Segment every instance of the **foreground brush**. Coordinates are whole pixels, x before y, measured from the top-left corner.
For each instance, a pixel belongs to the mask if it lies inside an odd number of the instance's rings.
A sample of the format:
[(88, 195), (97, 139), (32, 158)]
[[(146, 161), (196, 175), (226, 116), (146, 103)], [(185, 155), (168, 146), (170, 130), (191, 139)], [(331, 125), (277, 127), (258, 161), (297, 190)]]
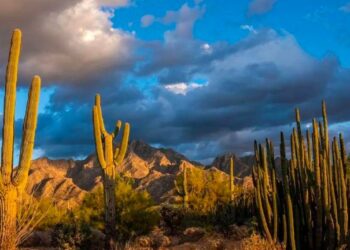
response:
[(30, 167), (33, 149), (37, 122), (38, 106), (39, 101), (41, 80), (38, 76), (34, 76), (29, 92), (23, 128), (23, 136), (21, 146), (19, 164), (18, 168), (14, 171), (13, 166), (14, 136), (15, 109), (17, 77), (19, 60), (21, 45), (21, 31), (17, 29), (13, 32), (9, 57), (6, 74), (5, 96), (3, 117), (2, 144), (1, 172), (0, 177), (0, 249), (12, 250), (16, 249), (17, 239), (16, 217), (18, 205), (20, 201), (21, 194), (26, 186)]
[(255, 143), (255, 163), (253, 169), (256, 203), (260, 224), (266, 238), (271, 242), (281, 241), (289, 249), (334, 249), (347, 246), (349, 238), (348, 209), (349, 186), (350, 182), (347, 176), (347, 158), (343, 138), (341, 134), (330, 142), (328, 131), (328, 125), (325, 102), (322, 102), (322, 123), (313, 118), (312, 133), (307, 130), (305, 135), (302, 134), (299, 109), (296, 109), (296, 128), (293, 128), (290, 138), (290, 159), (287, 159), (286, 147), (284, 134), (281, 133), (280, 153), (281, 169), (281, 178), (277, 177), (276, 163), (272, 141), (266, 140), (266, 146)]
[(104, 202), (105, 200), (105, 233), (106, 237), (105, 248), (107, 250), (116, 250), (116, 204), (115, 189), (116, 167), (121, 165), (125, 156), (127, 149), (129, 138), (130, 127), (129, 123), (125, 123), (123, 134), (121, 141), (120, 146), (114, 147), (113, 143), (122, 127), (122, 122), (118, 121), (116, 124), (115, 131), (111, 133), (108, 133), (105, 128), (102, 113), (100, 96), (96, 94), (95, 103), (93, 110), (93, 116), (94, 134), (97, 157), (101, 168), (103, 172)]

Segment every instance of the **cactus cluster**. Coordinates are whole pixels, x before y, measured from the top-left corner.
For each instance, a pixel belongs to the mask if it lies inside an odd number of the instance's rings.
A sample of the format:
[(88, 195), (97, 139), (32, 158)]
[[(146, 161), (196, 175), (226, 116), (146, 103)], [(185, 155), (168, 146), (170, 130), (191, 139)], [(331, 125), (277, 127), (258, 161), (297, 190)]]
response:
[(20, 152), (19, 167), (15, 170), (13, 166), (14, 140), (15, 108), (16, 104), (16, 91), (18, 68), (21, 45), (21, 31), (17, 29), (13, 32), (6, 74), (5, 96), (3, 117), (2, 144), (1, 172), (0, 177), (0, 249), (4, 249), (11, 250), (16, 249), (16, 240), (17, 230), (16, 219), (18, 204), (27, 182), (31, 161), (34, 144), (37, 120), (41, 83), (40, 76), (34, 76), (29, 91), (27, 105), (23, 127), (23, 135)]
[(95, 100), (95, 104), (93, 108), (93, 116), (94, 134), (97, 158), (103, 173), (104, 200), (105, 206), (105, 228), (106, 240), (105, 249), (116, 249), (116, 204), (115, 189), (116, 167), (121, 165), (126, 153), (129, 139), (130, 127), (129, 123), (125, 123), (124, 129), (120, 145), (116, 146), (114, 145), (114, 141), (118, 135), (122, 127), (122, 123), (119, 119), (116, 124), (115, 129), (112, 133), (108, 133), (104, 124), (101, 106), (101, 100), (100, 95), (96, 95)]
[(348, 209), (349, 188), (350, 183), (346, 176), (347, 168), (345, 147), (342, 135), (333, 138), (332, 142), (329, 141), (328, 125), (325, 101), (322, 105), (322, 121), (312, 120), (312, 133), (307, 129), (303, 136), (299, 109), (295, 110), (296, 122), (296, 128), (293, 128), (290, 138), (290, 159), (287, 159), (286, 145), (284, 135), (281, 131), (280, 154), (281, 178), (278, 178), (276, 166), (278, 162), (275, 158), (273, 143), (267, 139), (265, 146), (255, 142), (255, 163), (253, 169), (253, 178), (255, 189), (255, 200), (261, 227), (267, 239), (271, 242), (282, 241), (288, 249), (333, 249), (343, 246), (348, 243), (349, 238)]

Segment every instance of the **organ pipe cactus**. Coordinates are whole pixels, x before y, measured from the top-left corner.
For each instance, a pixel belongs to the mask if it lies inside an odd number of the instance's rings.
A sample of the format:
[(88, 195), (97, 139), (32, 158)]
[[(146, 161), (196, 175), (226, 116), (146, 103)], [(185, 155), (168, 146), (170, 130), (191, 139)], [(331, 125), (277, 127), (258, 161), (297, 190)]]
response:
[(34, 76), (30, 87), (23, 127), (23, 135), (20, 153), (19, 166), (15, 171), (13, 168), (14, 135), (15, 110), (16, 100), (16, 91), (18, 68), (21, 46), (21, 31), (17, 29), (13, 32), (6, 74), (5, 93), (2, 136), (2, 154), (1, 163), (0, 186), (0, 249), (12, 250), (16, 249), (16, 222), (17, 208), (21, 195), (27, 183), (29, 169), (30, 169), (32, 154), (34, 146), (35, 135), (37, 123), (38, 108), (41, 84), (41, 80), (39, 76)]
[(115, 130), (111, 133), (108, 133), (104, 124), (101, 106), (101, 100), (100, 95), (96, 95), (95, 100), (95, 104), (93, 108), (93, 116), (94, 134), (97, 158), (103, 173), (104, 201), (105, 205), (105, 232), (106, 236), (105, 241), (105, 249), (113, 250), (116, 249), (116, 204), (115, 189), (116, 167), (121, 165), (126, 153), (129, 139), (130, 127), (129, 123), (125, 123), (124, 129), (120, 144), (119, 146), (114, 146), (114, 141), (120, 132), (122, 125), (122, 121), (118, 120), (115, 126)]
[[(350, 182), (347, 177), (346, 154), (343, 136), (339, 134), (339, 139), (335, 137), (331, 143), (329, 139), (328, 122), (325, 102), (322, 102), (322, 120), (312, 119), (312, 134), (307, 129), (305, 139), (303, 136), (299, 109), (295, 111), (296, 125), (290, 136), (290, 154), (286, 152), (287, 147), (283, 133), (281, 133), (280, 155), (281, 165), (281, 176), (277, 179), (276, 172), (276, 160), (273, 155), (272, 141), (267, 140), (265, 147), (254, 142), (255, 162), (252, 173), (256, 197), (256, 203), (260, 225), (268, 241), (273, 242), (282, 241), (288, 249), (332, 249), (344, 247), (349, 242), (348, 201), (350, 194), (349, 190)], [(291, 155), (289, 160), (286, 156)], [(266, 150), (268, 160), (266, 161)]]

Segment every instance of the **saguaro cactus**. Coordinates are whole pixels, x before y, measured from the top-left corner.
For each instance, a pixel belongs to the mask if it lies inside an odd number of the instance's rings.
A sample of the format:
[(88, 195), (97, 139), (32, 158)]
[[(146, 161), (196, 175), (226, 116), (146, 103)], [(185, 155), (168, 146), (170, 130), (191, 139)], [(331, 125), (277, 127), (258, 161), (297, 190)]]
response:
[(234, 186), (235, 188), (234, 183), (234, 160), (232, 156), (230, 159), (230, 197), (231, 203), (234, 199)]
[(25, 117), (23, 127), (23, 135), (20, 153), (19, 166), (15, 171), (13, 168), (14, 135), (15, 108), (18, 66), (21, 46), (21, 31), (17, 29), (13, 32), (9, 57), (6, 74), (5, 97), (4, 104), (2, 138), (2, 154), (1, 163), (0, 186), (0, 249), (12, 250), (16, 248), (16, 218), (19, 199), (27, 183), (28, 174), (30, 167), (34, 143), (37, 120), (38, 107), (41, 81), (39, 76), (34, 76), (29, 92)]
[(95, 100), (95, 104), (93, 108), (93, 116), (94, 134), (97, 157), (101, 168), (103, 172), (104, 201), (105, 203), (105, 232), (106, 236), (105, 249), (116, 250), (116, 206), (115, 187), (116, 167), (122, 164), (124, 158), (126, 153), (129, 139), (130, 127), (129, 123), (125, 123), (125, 125), (120, 145), (115, 147), (113, 143), (122, 127), (122, 123), (119, 119), (116, 124), (114, 132), (108, 133), (105, 128), (103, 118), (101, 106), (101, 100), (99, 95), (96, 95)]
[(189, 198), (188, 195), (188, 172), (187, 168), (188, 169), (186, 165), (184, 165), (183, 176), (183, 204), (184, 208), (188, 208), (188, 202)]
[[(269, 157), (268, 166), (266, 168), (264, 147), (254, 142), (255, 156), (255, 164), (253, 170), (253, 175), (256, 197), (256, 203), (260, 219), (260, 225), (267, 239), (272, 242), (278, 239), (284, 243), (288, 249), (336, 249), (345, 247), (349, 242), (349, 214), (348, 199), (350, 192), (346, 175), (346, 156), (345, 145), (341, 134), (339, 135), (340, 149), (336, 136), (331, 143), (331, 148), (328, 132), (328, 124), (325, 101), (322, 105), (322, 122), (313, 118), (312, 127), (312, 139), (308, 130), (306, 132), (306, 143), (303, 137), (299, 110), (296, 108), (296, 127), (293, 131), (290, 138), (291, 160), (287, 159), (286, 146), (284, 136), (281, 132), (280, 154), (282, 175), (278, 180), (275, 169), (276, 163), (273, 156)], [(269, 155), (273, 154), (271, 141), (265, 144)], [(274, 220), (269, 220), (271, 202), (273, 209), (272, 216)], [(265, 189), (271, 182), (273, 186), (272, 191)], [(278, 236), (277, 231), (284, 231)], [(270, 236), (273, 230), (273, 238)]]

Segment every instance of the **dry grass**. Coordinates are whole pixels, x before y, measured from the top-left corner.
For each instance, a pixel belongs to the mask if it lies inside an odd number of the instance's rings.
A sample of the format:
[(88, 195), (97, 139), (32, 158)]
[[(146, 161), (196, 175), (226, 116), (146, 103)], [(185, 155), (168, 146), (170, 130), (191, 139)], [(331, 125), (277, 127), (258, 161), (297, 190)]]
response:
[(242, 240), (241, 243), (240, 249), (243, 250), (273, 250), (271, 249), (280, 250), (285, 249), (283, 245), (278, 243), (279, 244), (271, 244), (265, 239), (258, 234), (254, 233), (251, 236)]

